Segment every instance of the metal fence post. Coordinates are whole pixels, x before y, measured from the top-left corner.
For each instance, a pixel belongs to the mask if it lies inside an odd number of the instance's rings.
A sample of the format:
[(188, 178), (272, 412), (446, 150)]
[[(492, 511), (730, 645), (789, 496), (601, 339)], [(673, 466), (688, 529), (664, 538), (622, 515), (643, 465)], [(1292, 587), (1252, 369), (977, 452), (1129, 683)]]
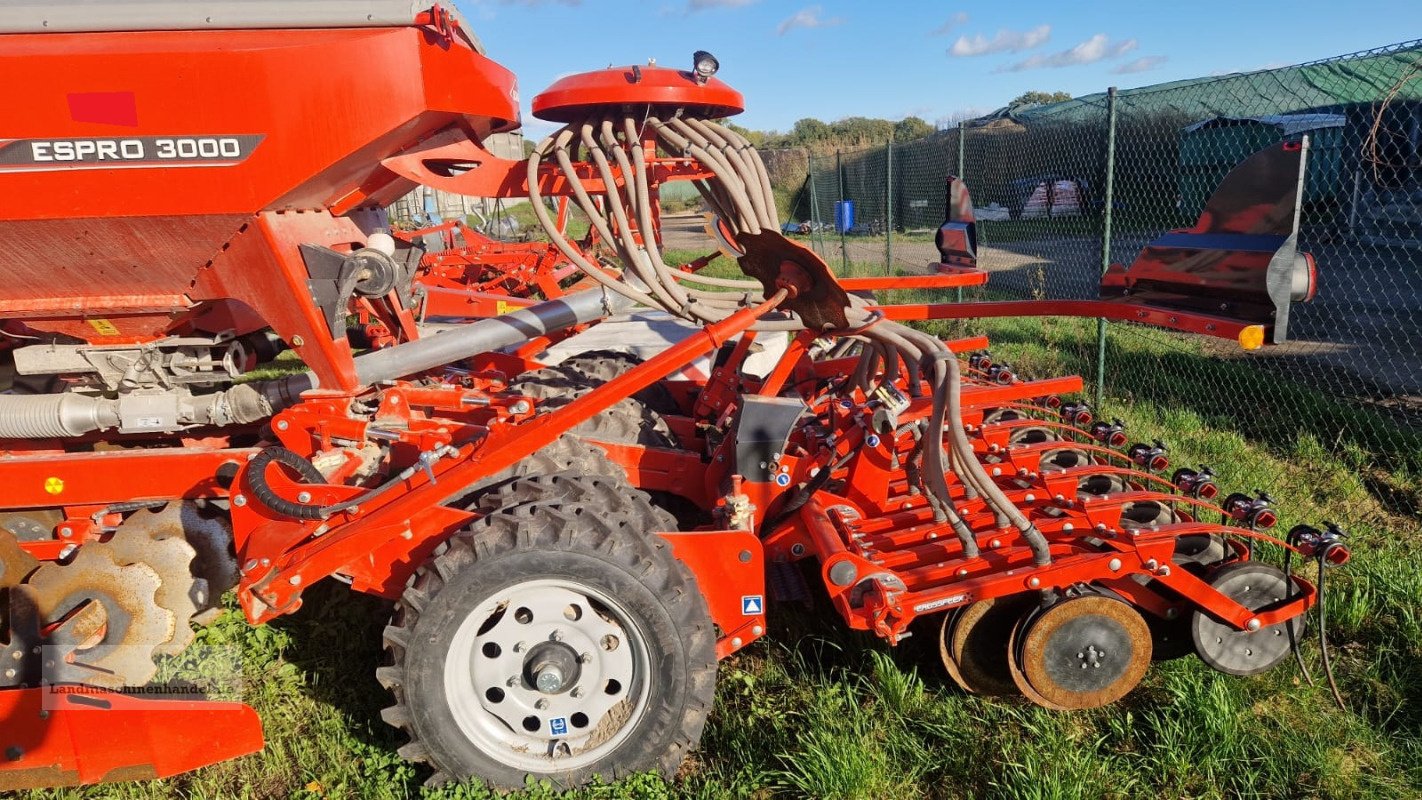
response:
[[(1101, 272), (1103, 277), (1111, 261), (1112, 229), (1114, 200), (1114, 177), (1116, 138), (1117, 106), (1117, 88), (1113, 86), (1108, 88), (1108, 119), (1106, 165), (1101, 261)], [(1097, 318), (1097, 355), (1095, 393), (1094, 400), (1097, 410), (1101, 408), (1104, 395), (1107, 323), (1104, 318)]]
[(823, 222), (822, 215), (818, 203), (813, 156), (810, 151), (806, 148), (808, 190), (810, 194), (811, 230), (812, 244), (817, 240), (819, 253), (823, 257), (825, 253), (825, 245), (822, 228)]
[[(836, 206), (833, 223), (839, 230), (841, 242), (842, 260), (842, 266), (843, 274), (847, 275), (849, 271), (849, 262), (847, 249), (846, 226), (840, 225), (840, 206)], [(845, 200), (845, 179), (841, 151), (836, 149), (836, 163), (839, 185), (839, 199), (842, 204)]]
[(891, 129), (886, 149), (886, 177), (885, 188), (886, 196), (885, 231), (886, 240), (885, 245), (885, 275), (892, 275), (893, 270), (892, 265), (893, 201), (893, 149), (894, 143), (893, 134)]
[[(966, 186), (965, 170), (966, 157), (965, 159), (966, 143), (966, 121), (960, 121), (958, 127), (957, 177)], [(956, 293), (956, 302), (962, 303), (963, 299), (963, 291), (962, 287), (957, 287), (955, 291)], [(947, 209), (945, 209), (945, 217), (946, 219)]]

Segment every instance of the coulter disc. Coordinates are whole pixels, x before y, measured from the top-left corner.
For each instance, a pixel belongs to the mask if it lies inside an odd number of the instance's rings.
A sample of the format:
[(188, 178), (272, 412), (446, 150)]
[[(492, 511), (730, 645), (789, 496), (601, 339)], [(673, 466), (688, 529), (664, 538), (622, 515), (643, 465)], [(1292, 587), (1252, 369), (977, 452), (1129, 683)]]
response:
[(1014, 695), (1018, 693), (1008, 670), (1008, 641), (1013, 623), (1035, 604), (1035, 598), (1028, 593), (979, 601), (965, 607), (945, 623), (940, 646), (949, 675), (967, 692), (991, 696)]
[(1145, 675), (1151, 661), (1152, 643), (1148, 626), (1139, 613), (1126, 603), (1099, 595), (1084, 595), (1059, 602), (1030, 619), (1019, 632), (1021, 639), (1018, 661), (1022, 676), (1037, 693), (1055, 706), (1069, 710), (1100, 707), (1116, 701), (1133, 689)]

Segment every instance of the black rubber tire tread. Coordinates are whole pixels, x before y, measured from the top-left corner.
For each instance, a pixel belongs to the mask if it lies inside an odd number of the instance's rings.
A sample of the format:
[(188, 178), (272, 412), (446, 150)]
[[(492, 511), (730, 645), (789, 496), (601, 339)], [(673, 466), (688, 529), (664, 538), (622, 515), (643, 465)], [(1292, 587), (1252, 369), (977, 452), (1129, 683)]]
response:
[[(571, 376), (581, 376), (593, 380), (599, 385), (625, 373), (631, 369), (645, 362), (645, 358), (629, 352), (610, 350), (593, 350), (566, 359), (553, 367)], [(669, 391), (659, 383), (652, 385), (632, 395), (657, 414), (678, 414), (682, 413)]]
[(625, 604), (647, 637), (653, 668), (651, 692), (637, 729), (604, 761), (576, 771), (532, 775), (565, 788), (586, 784), (596, 775), (611, 781), (639, 771), (655, 770), (670, 777), (699, 741), (714, 700), (716, 670), (716, 635), (705, 600), (691, 574), (662, 539), (647, 532), (644, 521), (627, 512), (559, 507), (558, 503), (542, 501), (501, 509), (445, 543), (412, 577), (382, 637), (392, 665), (378, 669), (377, 678), (395, 697), (395, 705), (384, 710), (382, 718), (409, 734), (410, 742), (399, 749), (401, 757), (431, 764), (436, 770), (429, 783), (436, 785), (474, 775), (498, 788), (522, 789), (529, 774), (484, 755), (460, 732), (444, 701), (442, 675), (449, 642), (469, 606), (512, 583), (549, 575), (582, 579)]
[[(674, 443), (669, 427), (663, 418), (635, 397), (626, 397), (605, 411), (573, 427), (570, 432), (576, 435), (610, 442), (659, 447), (673, 447)], [(571, 376), (554, 368), (544, 368), (523, 375), (509, 385), (509, 391), (538, 399), (540, 411), (547, 412), (563, 407), (596, 388), (601, 383), (584, 376)]]
[(595, 510), (607, 510), (631, 514), (646, 522), (649, 530), (677, 531), (677, 521), (670, 513), (652, 504), (650, 496), (616, 476), (587, 475), (577, 470), (519, 477), (483, 494), (478, 498), (477, 507), (482, 513), (489, 514), (511, 507), (540, 502), (568, 504)]

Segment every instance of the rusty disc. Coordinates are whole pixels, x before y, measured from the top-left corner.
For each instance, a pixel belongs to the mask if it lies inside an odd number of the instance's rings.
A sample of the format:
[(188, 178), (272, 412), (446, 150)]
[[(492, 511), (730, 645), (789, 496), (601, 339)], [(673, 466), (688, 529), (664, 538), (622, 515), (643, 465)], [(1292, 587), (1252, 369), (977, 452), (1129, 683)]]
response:
[(1008, 645), (1008, 672), (1016, 688), (1023, 696), (1034, 704), (1052, 710), (1062, 711), (1068, 709), (1052, 702), (1040, 693), (1027, 679), (1021, 670), (1021, 655), (1023, 632), (1030, 623), (1043, 609), (1034, 608), (1021, 616), (1015, 621), (1009, 634)]
[(970, 691), (964, 682), (956, 662), (951, 655), (950, 643), (953, 629), (957, 618), (961, 615), (964, 607), (960, 606), (949, 611), (944, 615), (937, 640), (941, 663), (954, 683), (966, 691)]
[(171, 502), (161, 510), (141, 509), (134, 512), (117, 528), (109, 540), (97, 546), (107, 548), (118, 566), (142, 564), (152, 569), (160, 580), (155, 599), (158, 606), (174, 614), (173, 636), (158, 646), (157, 653), (170, 655), (180, 652), (195, 638), (190, 622), (199, 609), (198, 602), (206, 604), (206, 581), (201, 581), (201, 591), (195, 591), (200, 583), (191, 575), (196, 551), (185, 537), (181, 503)]
[(15, 536), (5, 529), (0, 528), (0, 589), (16, 586), (23, 582), (26, 577), (38, 567), (38, 561), (20, 546)]
[(1056, 706), (1070, 710), (1101, 707), (1116, 701), (1133, 689), (1145, 675), (1151, 661), (1152, 643), (1150, 631), (1145, 621), (1137, 611), (1123, 602), (1099, 595), (1085, 595), (1064, 600), (1042, 611), (1022, 627), (1019, 664), (1023, 678), (1046, 700)]
[(50, 628), (45, 643), (54, 647), (46, 656), (46, 676), (50, 681), (83, 683), (112, 688), (146, 684), (157, 670), (153, 660), (154, 648), (174, 637), (174, 613), (157, 605), (156, 599), (161, 583), (156, 571), (142, 563), (120, 567), (107, 547), (92, 544), (81, 547), (69, 564), (47, 563), (35, 571), (20, 589), (33, 604), (42, 625)]
[(945, 629), (948, 655), (944, 663), (951, 661), (956, 669), (950, 668), (949, 673), (969, 693), (991, 696), (1015, 695), (1018, 691), (1008, 671), (1008, 645), (1012, 624), (1035, 604), (1035, 598), (1027, 593), (979, 601), (964, 608), (954, 619), (951, 630)]

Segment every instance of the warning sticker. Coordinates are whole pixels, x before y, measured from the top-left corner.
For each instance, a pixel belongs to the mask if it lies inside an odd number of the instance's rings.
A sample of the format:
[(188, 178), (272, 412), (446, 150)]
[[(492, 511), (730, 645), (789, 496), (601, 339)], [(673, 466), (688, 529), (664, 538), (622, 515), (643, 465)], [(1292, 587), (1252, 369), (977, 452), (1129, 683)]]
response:
[(91, 319), (87, 321), (101, 336), (119, 336), (121, 331), (110, 321), (107, 319), (98, 318), (100, 319)]
[(756, 616), (762, 614), (764, 609), (763, 599), (763, 595), (751, 595), (741, 597), (742, 610), (743, 616)]

